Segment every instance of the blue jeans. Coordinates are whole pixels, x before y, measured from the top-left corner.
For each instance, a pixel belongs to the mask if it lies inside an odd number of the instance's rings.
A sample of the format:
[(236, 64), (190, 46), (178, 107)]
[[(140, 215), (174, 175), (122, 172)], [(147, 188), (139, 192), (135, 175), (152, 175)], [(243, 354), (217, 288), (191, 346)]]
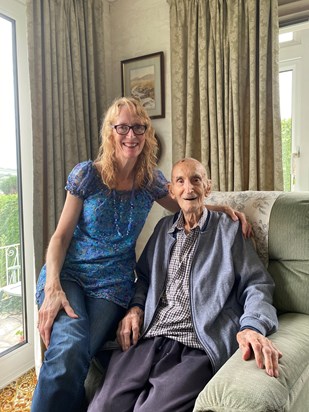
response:
[[(124, 315), (126, 309), (104, 299), (86, 297), (82, 289), (76, 282), (62, 281), (62, 287), (74, 311), (78, 315), (78, 319), (71, 319), (63, 309), (58, 314), (53, 325), (50, 344), (45, 353), (44, 360), (32, 401), (31, 412), (77, 412), (83, 410), (85, 399), (84, 383), (89, 369), (91, 359), (106, 341), (114, 338), (115, 333), (118, 323)], [(45, 297), (43, 293), (40, 305)]]

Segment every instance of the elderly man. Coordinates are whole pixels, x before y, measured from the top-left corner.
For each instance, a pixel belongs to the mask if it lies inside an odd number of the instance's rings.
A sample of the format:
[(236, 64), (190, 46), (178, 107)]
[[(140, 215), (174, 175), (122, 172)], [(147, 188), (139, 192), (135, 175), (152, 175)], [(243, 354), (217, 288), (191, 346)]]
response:
[(265, 368), (267, 375), (278, 377), (278, 360), (282, 355), (266, 336), (277, 330), (276, 310), (272, 305), (273, 281), (256, 254), (251, 240), (243, 237), (239, 223), (231, 220), (225, 214), (207, 210), (203, 201), (210, 191), (210, 185), (204, 166), (194, 159), (188, 158), (174, 164), (169, 190), (172, 198), (176, 199), (181, 209), (176, 215), (163, 218), (157, 225), (142, 254), (137, 266), (138, 279), (135, 294), (128, 311), (118, 328), (118, 339), (123, 351), (117, 350), (112, 355), (103, 387), (97, 392), (88, 410), (92, 412), (124, 412), (128, 411), (151, 412), (155, 411), (170, 412), (192, 411), (196, 397), (210, 379), (239, 346), (246, 361), (253, 355), (259, 368)]

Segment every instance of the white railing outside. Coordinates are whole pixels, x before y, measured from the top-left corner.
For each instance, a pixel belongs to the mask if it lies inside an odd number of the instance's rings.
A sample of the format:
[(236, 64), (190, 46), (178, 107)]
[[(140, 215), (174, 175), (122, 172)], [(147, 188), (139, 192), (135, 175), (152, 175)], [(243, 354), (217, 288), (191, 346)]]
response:
[[(0, 247), (0, 262), (5, 262), (5, 274), (6, 284), (2, 284), (4, 279), (1, 280), (0, 288), (8, 286), (20, 284), (21, 280), (21, 276), (20, 253), (20, 244), (11, 244), (13, 245), (4, 246)], [(3, 263), (2, 266), (3, 268)]]

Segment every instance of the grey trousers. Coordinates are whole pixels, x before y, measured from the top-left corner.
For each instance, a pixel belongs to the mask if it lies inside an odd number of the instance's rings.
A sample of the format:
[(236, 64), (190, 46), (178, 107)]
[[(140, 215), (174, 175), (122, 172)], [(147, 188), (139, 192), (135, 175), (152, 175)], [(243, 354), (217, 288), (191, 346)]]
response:
[(102, 388), (98, 390), (88, 409), (88, 412), (186, 412), (192, 411), (196, 397), (213, 375), (210, 360), (204, 351), (187, 347), (176, 341), (161, 337), (140, 340), (137, 345), (124, 352), (118, 350), (113, 353)]

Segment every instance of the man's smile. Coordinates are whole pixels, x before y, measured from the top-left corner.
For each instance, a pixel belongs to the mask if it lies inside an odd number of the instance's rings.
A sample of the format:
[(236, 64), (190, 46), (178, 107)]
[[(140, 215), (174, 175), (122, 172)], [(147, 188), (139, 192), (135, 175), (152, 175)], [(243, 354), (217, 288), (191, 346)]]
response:
[(183, 200), (192, 201), (197, 199), (197, 196), (193, 197), (189, 197), (183, 198)]

